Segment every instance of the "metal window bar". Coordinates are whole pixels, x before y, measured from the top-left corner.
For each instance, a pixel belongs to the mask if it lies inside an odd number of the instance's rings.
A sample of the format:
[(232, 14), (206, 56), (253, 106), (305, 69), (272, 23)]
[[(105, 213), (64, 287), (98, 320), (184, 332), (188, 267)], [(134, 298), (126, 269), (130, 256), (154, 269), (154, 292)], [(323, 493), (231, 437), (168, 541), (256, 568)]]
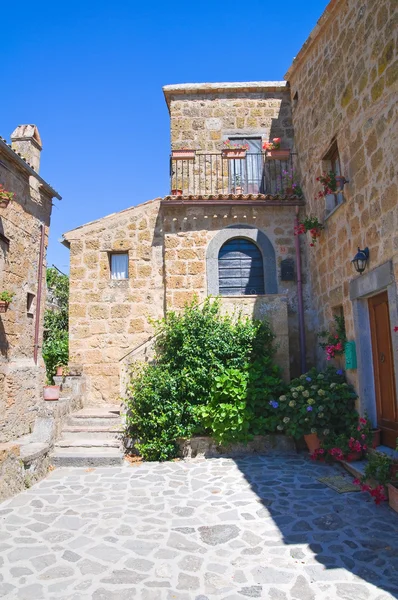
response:
[(260, 193), (274, 195), (284, 193), (284, 171), (293, 169), (293, 155), (286, 161), (268, 158), (265, 152), (259, 153), (247, 153), (244, 159), (230, 159), (219, 153), (197, 153), (194, 160), (180, 159), (170, 159), (170, 190), (178, 195), (256, 194)]

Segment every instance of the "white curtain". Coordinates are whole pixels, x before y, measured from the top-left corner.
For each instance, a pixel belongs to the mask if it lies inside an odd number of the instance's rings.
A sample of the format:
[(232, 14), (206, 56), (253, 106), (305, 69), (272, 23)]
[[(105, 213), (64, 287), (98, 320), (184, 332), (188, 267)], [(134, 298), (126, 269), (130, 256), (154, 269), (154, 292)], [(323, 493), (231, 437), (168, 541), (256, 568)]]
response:
[(115, 280), (124, 279), (128, 279), (128, 254), (111, 254), (111, 279), (117, 279)]

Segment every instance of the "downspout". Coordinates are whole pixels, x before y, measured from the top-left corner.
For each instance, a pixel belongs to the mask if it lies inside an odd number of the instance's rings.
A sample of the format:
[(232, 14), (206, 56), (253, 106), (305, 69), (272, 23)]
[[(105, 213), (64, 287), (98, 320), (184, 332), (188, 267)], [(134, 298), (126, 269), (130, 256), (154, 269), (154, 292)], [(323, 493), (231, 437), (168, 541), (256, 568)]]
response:
[[(307, 369), (306, 366), (306, 339), (305, 330), (304, 311), (303, 302), (302, 279), (301, 265), (300, 244), (299, 235), (295, 234), (295, 239), (296, 262), (297, 282), (298, 311), (299, 323), (300, 353), (300, 363), (301, 373), (305, 373)], [(298, 216), (300, 207), (296, 206), (295, 229), (299, 226), (299, 220)]]
[(43, 265), (44, 254), (45, 240), (45, 227), (42, 223), (40, 226), (41, 234), (40, 246), (39, 259), (38, 272), (37, 291), (36, 314), (35, 328), (34, 339), (34, 361), (37, 366), (38, 358), (38, 348), (40, 325), (40, 320), (42, 289)]

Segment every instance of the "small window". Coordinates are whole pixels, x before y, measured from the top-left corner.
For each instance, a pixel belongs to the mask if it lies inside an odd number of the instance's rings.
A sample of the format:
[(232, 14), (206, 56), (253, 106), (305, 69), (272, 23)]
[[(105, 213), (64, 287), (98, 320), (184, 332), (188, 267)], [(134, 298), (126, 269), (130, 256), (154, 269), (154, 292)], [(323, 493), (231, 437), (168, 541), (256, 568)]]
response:
[[(336, 140), (334, 141), (329, 150), (323, 159), (326, 164), (326, 170), (331, 171), (337, 176), (341, 176), (341, 170), (340, 159)], [(325, 197), (326, 203), (326, 212), (329, 213), (335, 209), (339, 205), (343, 203), (344, 199), (343, 193), (341, 192), (335, 194), (331, 194)]]
[(128, 253), (110, 253), (110, 272), (112, 280), (117, 280), (128, 279)]
[(35, 295), (31, 293), (27, 293), (27, 316), (29, 317), (33, 317), (34, 315), (34, 303)]

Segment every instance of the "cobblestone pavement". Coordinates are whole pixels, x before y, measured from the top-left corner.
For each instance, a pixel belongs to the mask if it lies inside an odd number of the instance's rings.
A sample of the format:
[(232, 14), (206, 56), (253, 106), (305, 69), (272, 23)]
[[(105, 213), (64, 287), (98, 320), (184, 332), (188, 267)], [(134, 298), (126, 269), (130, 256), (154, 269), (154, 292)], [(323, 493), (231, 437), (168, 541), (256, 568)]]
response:
[(315, 479), (339, 472), (339, 468), (312, 463), (302, 456), (292, 457), (252, 457), (236, 460), (222, 458), (164, 463), (148, 463), (96, 469), (56, 469), (48, 478), (0, 506), (0, 597), (13, 599), (96, 600), (243, 600), (251, 598), (313, 600), (385, 600), (398, 597), (398, 517), (385, 505), (377, 508), (364, 493), (338, 494)]

